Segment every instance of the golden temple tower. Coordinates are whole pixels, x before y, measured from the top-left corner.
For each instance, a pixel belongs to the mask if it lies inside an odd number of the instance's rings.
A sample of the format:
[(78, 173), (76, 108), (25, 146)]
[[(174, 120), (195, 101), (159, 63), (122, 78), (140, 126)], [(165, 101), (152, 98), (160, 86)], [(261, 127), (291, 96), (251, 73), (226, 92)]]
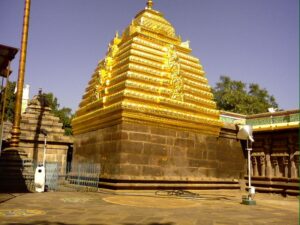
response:
[[(197, 153), (196, 142), (208, 138), (218, 137), (223, 124), (219, 119), (219, 112), (216, 107), (211, 90), (199, 59), (191, 55), (191, 49), (188, 41), (184, 42), (177, 36), (171, 23), (164, 18), (163, 14), (153, 9), (153, 2), (149, 0), (145, 9), (138, 13), (121, 35), (117, 33), (108, 46), (108, 50), (105, 58), (99, 62), (87, 87), (73, 121), (73, 130), (75, 137), (74, 149), (77, 160), (90, 160), (101, 163), (103, 167), (101, 178), (121, 180), (123, 179), (136, 180), (144, 179), (148, 180), (157, 179), (186, 179), (188, 175), (186, 169), (179, 173), (175, 168), (170, 155), (177, 154), (182, 150), (185, 157), (187, 149), (192, 148)], [(181, 166), (190, 167), (190, 159)], [(201, 154), (205, 149), (198, 149)], [(194, 175), (200, 173), (193, 171)]]
[[(218, 135), (222, 124), (219, 120), (219, 115), (204, 71), (198, 59), (190, 54), (191, 50), (188, 42), (184, 42), (176, 35), (175, 30), (169, 22), (165, 19), (161, 13), (152, 9), (152, 2), (149, 1), (145, 10), (139, 12), (120, 37), (116, 35), (109, 45), (105, 59), (100, 61), (87, 88), (73, 123), (74, 135), (106, 127), (119, 120), (157, 123), (163, 125), (195, 130), (207, 134)], [(86, 121), (93, 121), (91, 124)]]

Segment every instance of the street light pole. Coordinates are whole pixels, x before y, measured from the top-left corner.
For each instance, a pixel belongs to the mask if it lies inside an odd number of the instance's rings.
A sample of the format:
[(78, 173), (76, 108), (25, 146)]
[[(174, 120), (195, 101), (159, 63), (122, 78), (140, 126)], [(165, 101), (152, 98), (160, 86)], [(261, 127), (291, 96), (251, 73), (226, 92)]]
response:
[(30, 8), (30, 4), (31, 0), (25, 0), (24, 14), (23, 25), (22, 37), (21, 44), (21, 48), (19, 64), (18, 76), (17, 89), (16, 97), (15, 110), (13, 125), (11, 132), (12, 136), (11, 135), (10, 146), (13, 147), (18, 147), (19, 145), (21, 131), (20, 133), (20, 125), (21, 115), (22, 101), (23, 89), (25, 73), (26, 58), (27, 48), (28, 36), (29, 24)]

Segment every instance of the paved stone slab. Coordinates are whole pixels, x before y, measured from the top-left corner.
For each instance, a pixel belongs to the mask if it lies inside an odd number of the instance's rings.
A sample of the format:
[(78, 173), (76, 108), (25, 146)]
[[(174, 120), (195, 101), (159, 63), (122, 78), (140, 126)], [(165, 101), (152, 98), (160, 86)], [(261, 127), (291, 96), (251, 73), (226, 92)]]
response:
[(259, 194), (256, 196), (257, 206), (247, 206), (241, 204), (241, 198), (243, 193), (234, 191), (221, 192), (211, 191), (199, 191), (194, 197), (166, 196), (159, 195), (155, 192), (141, 193), (133, 192), (99, 193), (61, 192), (33, 193), (19, 195), (0, 204), (0, 224), (5, 225), (19, 224), (58, 225), (75, 225), (79, 224), (98, 225), (109, 225), (113, 224), (122, 225), (264, 225), (268, 224), (277, 225), (298, 225), (298, 198), (285, 198), (277, 196)]

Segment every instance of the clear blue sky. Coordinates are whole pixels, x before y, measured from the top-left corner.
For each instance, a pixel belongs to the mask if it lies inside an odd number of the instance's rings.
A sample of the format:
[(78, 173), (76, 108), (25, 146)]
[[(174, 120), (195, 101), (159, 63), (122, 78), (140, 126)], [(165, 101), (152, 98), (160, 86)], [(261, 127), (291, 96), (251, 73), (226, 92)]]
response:
[[(182, 39), (191, 41), (192, 54), (200, 59), (210, 84), (213, 87), (221, 75), (228, 75), (233, 79), (249, 83), (257, 83), (268, 90), (270, 94), (274, 95), (280, 107), (287, 110), (299, 108), (299, 0), (154, 0), (154, 8), (164, 13), (166, 19), (171, 22)], [(130, 23), (133, 17), (145, 7), (146, 0), (32, 0), (27, 61), (25, 80), (31, 87), (31, 96), (37, 93), (38, 89), (42, 88), (45, 92), (53, 92), (57, 97), (61, 105), (76, 109), (98, 61), (104, 57), (109, 42), (113, 37), (116, 31), (122, 32)], [(24, 1), (20, 0), (0, 0), (0, 43), (20, 48)], [(13, 63), (13, 71), (12, 80), (17, 80), (19, 53)]]

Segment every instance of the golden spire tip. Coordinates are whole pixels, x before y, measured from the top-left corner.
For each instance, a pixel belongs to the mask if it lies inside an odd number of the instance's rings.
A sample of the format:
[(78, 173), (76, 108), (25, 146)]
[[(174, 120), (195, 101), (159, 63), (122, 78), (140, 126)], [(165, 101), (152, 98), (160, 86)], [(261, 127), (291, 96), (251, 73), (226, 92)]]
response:
[(149, 9), (152, 9), (153, 3), (153, 1), (151, 0), (147, 0), (147, 7), (145, 8)]

